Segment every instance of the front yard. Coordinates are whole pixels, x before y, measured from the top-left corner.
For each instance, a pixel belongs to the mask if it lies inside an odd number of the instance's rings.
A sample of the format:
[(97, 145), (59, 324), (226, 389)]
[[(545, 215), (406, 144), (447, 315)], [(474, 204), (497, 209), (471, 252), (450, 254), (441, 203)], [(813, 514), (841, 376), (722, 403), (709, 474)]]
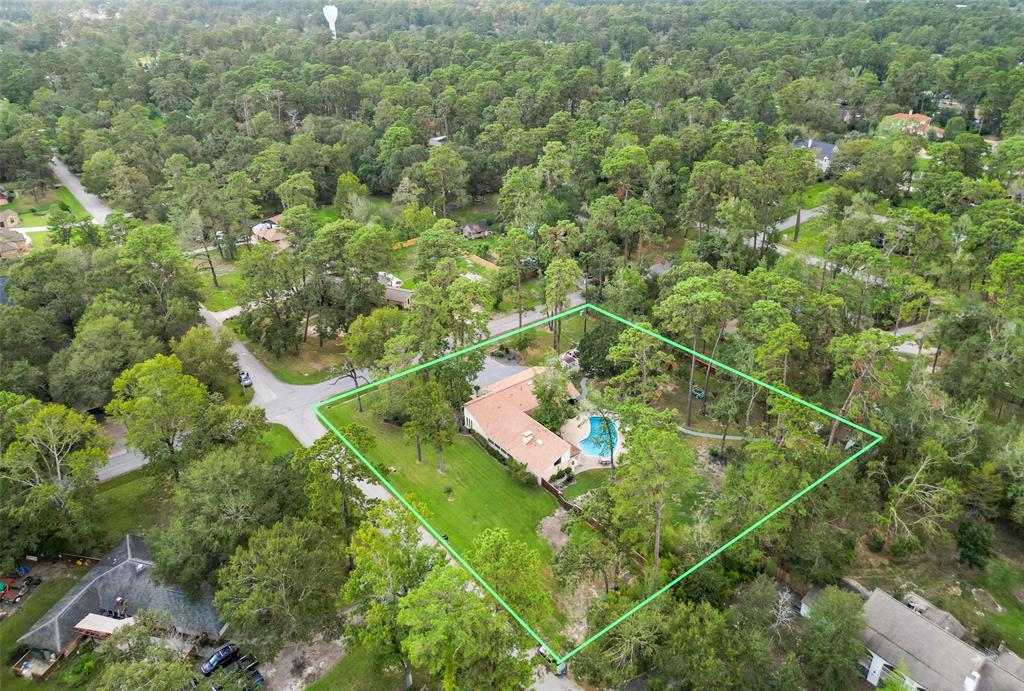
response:
[(376, 447), (365, 452), (365, 456), (407, 500), (416, 505), (437, 531), (448, 536), (449, 543), (462, 554), (468, 553), (476, 536), (486, 528), (506, 528), (513, 537), (539, 552), (544, 562), (550, 563), (552, 557), (551, 546), (536, 532), (541, 519), (554, 513), (557, 505), (553, 497), (536, 485), (526, 485), (518, 481), (471, 437), (460, 435), (444, 450), (446, 473), (439, 473), (436, 450), (424, 447), (423, 464), (417, 464), (415, 446), (406, 441), (400, 428), (383, 422), (369, 410), (374, 396), (370, 393), (363, 396), (364, 413), (358, 413), (355, 400), (346, 399), (321, 410), (336, 427), (358, 421), (373, 431), (377, 441)]
[[(78, 220), (91, 217), (75, 197), (64, 187), (58, 187), (46, 191), (38, 200), (27, 192), (19, 194), (10, 204), (0, 206), (0, 211), (7, 210), (13, 210), (17, 212), (20, 218), (22, 228), (46, 226), (50, 207), (57, 203), (63, 203)], [(5, 185), (7, 189), (11, 190), (13, 186)]]

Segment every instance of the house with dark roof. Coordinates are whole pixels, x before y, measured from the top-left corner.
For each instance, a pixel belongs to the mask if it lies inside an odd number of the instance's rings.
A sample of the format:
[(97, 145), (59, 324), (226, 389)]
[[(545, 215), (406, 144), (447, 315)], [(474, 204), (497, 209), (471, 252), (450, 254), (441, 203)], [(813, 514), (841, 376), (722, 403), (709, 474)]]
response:
[(155, 565), (144, 539), (128, 534), (119, 545), (104, 557), (19, 639), (18, 644), (59, 655), (78, 644), (80, 636), (105, 632), (95, 627), (117, 628), (107, 619), (117, 620), (131, 617), (141, 610), (157, 611), (165, 615), (174, 632), (185, 637), (220, 639), (226, 627), (221, 623), (210, 593), (204, 593), (197, 601), (190, 600), (181, 590), (155, 582), (152, 572)]
[[(900, 664), (904, 665), (912, 688), (930, 691), (1019, 691), (1024, 688), (1024, 661), (1010, 650), (982, 651), (961, 639), (967, 631), (952, 615), (938, 608), (919, 595), (909, 594), (902, 602), (880, 589), (874, 589), (866, 599), (863, 612), (866, 626), (863, 635), (865, 654), (859, 662), (860, 671), (870, 686), (879, 687)], [(800, 614), (813, 617), (813, 598), (805, 597)]]
[(464, 225), (455, 229), (455, 233), (461, 233), (467, 239), (473, 240), (483, 238), (490, 235), (489, 224), (486, 220), (478, 220)]
[(826, 142), (810, 138), (805, 140), (798, 140), (792, 144), (792, 148), (809, 150), (814, 154), (816, 166), (822, 174), (827, 173), (831, 165), (835, 155), (836, 145)]

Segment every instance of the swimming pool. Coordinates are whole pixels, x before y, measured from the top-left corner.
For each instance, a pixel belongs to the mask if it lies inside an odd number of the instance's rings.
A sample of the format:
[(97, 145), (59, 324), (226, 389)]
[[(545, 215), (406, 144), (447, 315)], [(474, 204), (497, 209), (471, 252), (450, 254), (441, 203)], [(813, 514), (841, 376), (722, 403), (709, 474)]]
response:
[(614, 422), (603, 417), (591, 416), (589, 421), (590, 427), (588, 436), (579, 442), (579, 447), (583, 453), (594, 456), (608, 456), (617, 442), (617, 430)]

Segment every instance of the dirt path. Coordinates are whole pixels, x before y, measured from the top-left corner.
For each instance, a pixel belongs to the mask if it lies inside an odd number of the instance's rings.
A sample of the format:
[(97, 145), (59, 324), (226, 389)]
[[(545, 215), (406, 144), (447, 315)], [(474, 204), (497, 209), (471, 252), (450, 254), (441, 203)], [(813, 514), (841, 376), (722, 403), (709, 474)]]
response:
[(270, 691), (301, 691), (327, 673), (345, 654), (345, 646), (341, 640), (321, 640), (310, 643), (289, 645), (271, 662), (260, 667), (267, 681), (266, 688)]

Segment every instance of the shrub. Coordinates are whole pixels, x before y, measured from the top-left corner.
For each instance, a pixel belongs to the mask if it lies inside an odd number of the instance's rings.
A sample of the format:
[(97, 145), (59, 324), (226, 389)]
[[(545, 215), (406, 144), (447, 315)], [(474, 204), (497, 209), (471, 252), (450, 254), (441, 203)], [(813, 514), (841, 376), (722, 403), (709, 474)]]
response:
[(910, 536), (898, 540), (892, 543), (890, 550), (893, 557), (898, 558), (902, 558), (910, 555), (920, 550), (921, 546), (920, 540), (914, 536)]
[(983, 568), (992, 554), (995, 537), (994, 529), (989, 523), (968, 518), (962, 521), (957, 528), (956, 538), (959, 554), (959, 560), (963, 563), (979, 568)]
[(884, 547), (885, 539), (884, 534), (880, 529), (876, 528), (871, 531), (866, 540), (866, 546), (873, 552), (881, 552)]

